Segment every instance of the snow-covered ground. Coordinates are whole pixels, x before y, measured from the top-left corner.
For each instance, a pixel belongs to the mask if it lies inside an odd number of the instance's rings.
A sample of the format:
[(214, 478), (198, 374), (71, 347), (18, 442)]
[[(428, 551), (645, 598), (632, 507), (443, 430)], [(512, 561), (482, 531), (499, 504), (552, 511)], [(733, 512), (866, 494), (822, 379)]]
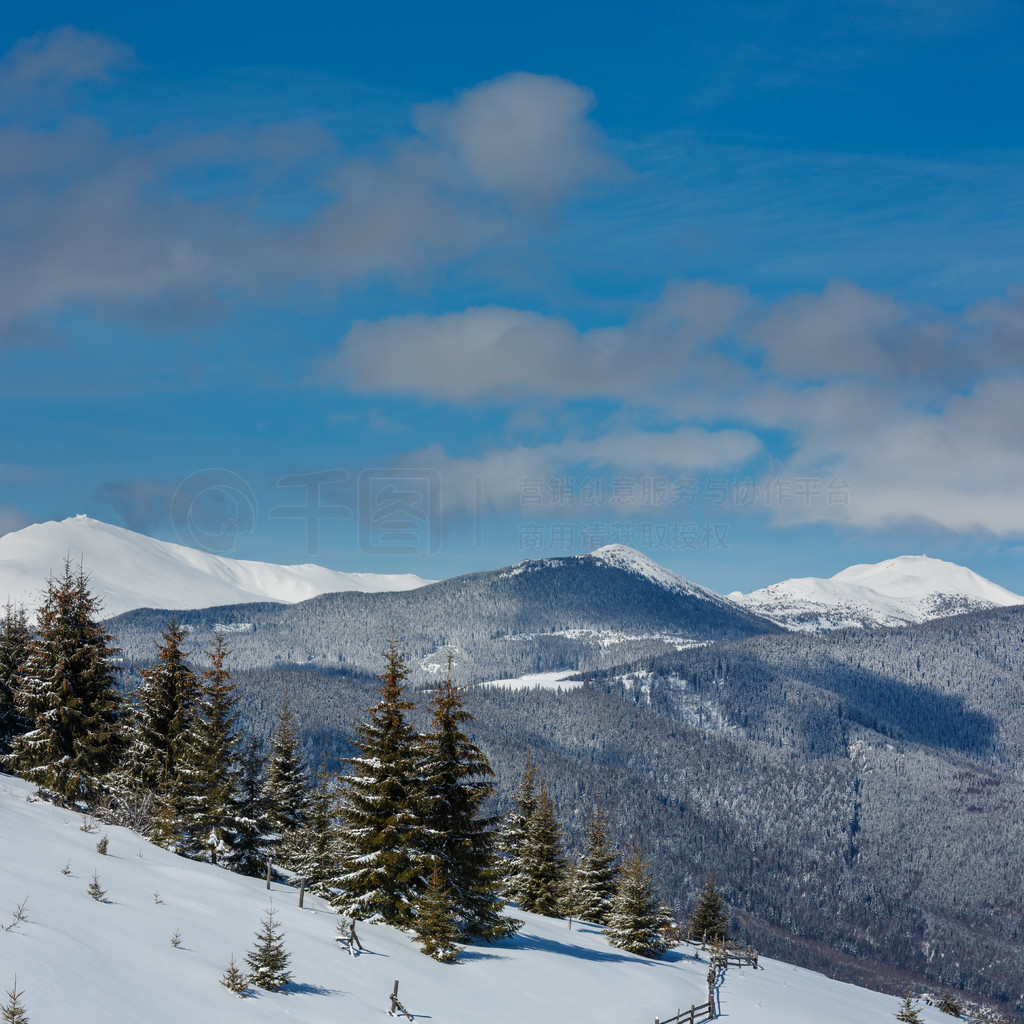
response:
[(431, 582), (411, 574), (346, 573), (313, 564), (286, 566), (234, 559), (155, 539), (83, 516), (77, 516), (58, 522), (36, 524), (0, 537), (0, 605), (10, 600), (33, 611), (41, 602), (48, 576), (61, 573), (65, 556), (82, 563), (91, 580), (91, 591), (101, 599), (103, 616), (111, 616), (137, 608), (193, 609), (262, 601), (293, 603), (327, 593), (347, 591), (378, 592), (412, 590)]
[(851, 627), (901, 626), (953, 614), (1024, 604), (1024, 597), (1013, 593), (964, 567), (938, 559), (907, 555), (872, 564), (854, 565), (827, 579), (807, 577), (787, 580), (747, 594), (737, 592), (728, 595), (729, 599), (788, 628), (810, 631)]
[(478, 685), (497, 687), (511, 690), (534, 689), (574, 689), (583, 686), (583, 681), (567, 681), (574, 672), (558, 671), (551, 671), (525, 675), (516, 678), (485, 681)]
[[(524, 929), (507, 943), (466, 949), (457, 965), (438, 964), (420, 953), (407, 935), (383, 926), (359, 926), (365, 953), (350, 958), (334, 941), (336, 918), (324, 902), (311, 896), (300, 911), (295, 889), (276, 883), (268, 894), (264, 883), (173, 856), (119, 827), (84, 833), (82, 816), (26, 799), (33, 787), (0, 774), (0, 1004), (16, 978), (30, 1022), (189, 1024), (294, 1020), (310, 1024), (368, 1024), (385, 1019), (394, 980), (400, 980), (399, 997), (417, 1021), (441, 1024), (554, 1024), (577, 1019), (612, 1024), (649, 1024), (705, 999), (707, 965), (675, 952), (659, 963), (611, 949), (598, 928), (524, 914)], [(730, 968), (717, 992), (723, 1019), (751, 1024), (891, 1024), (899, 1000), (766, 959), (761, 970)], [(293, 981), (277, 994), (250, 989), (254, 998), (239, 999), (218, 983), (232, 953), (241, 967), (271, 897), (292, 958)], [(95, 870), (107, 899), (96, 903), (86, 891)], [(9, 931), (3, 930), (27, 896), (26, 920)], [(109, 834), (108, 856), (99, 855), (95, 846), (100, 834)], [(922, 1017), (930, 1024), (950, 1019), (926, 1007)], [(176, 930), (180, 932), (180, 949), (170, 943)]]

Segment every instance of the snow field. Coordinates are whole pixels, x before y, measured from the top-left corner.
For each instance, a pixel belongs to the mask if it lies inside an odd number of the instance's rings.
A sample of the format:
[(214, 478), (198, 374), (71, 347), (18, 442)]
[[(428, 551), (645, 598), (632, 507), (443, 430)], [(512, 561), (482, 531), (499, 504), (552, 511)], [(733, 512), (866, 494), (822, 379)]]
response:
[[(494, 946), (468, 947), (457, 965), (438, 964), (420, 953), (407, 935), (385, 926), (358, 925), (365, 953), (351, 958), (333, 941), (337, 917), (321, 899), (307, 895), (305, 910), (298, 909), (296, 889), (275, 883), (268, 895), (264, 882), (179, 858), (118, 827), (81, 832), (82, 816), (26, 799), (33, 787), (10, 776), (0, 774), (0, 929), (10, 923), (17, 905), (27, 896), (27, 920), (8, 932), (0, 930), (0, 993), (11, 988), (16, 973), (30, 1022), (205, 1024), (296, 1020), (310, 1024), (384, 1022), (394, 981), (400, 979), (399, 997), (416, 1019), (434, 1024), (523, 1024), (580, 1020), (601, 1024), (647, 1024), (705, 1000), (707, 965), (675, 952), (659, 963), (609, 948), (599, 928), (523, 914), (527, 924), (515, 938)], [(724, 1020), (770, 1024), (880, 1024), (893, 1021), (899, 1000), (765, 959), (763, 970), (729, 968), (718, 993)], [(219, 983), (232, 953), (241, 969), (269, 902), (271, 896), (291, 959), (293, 981), (277, 994), (251, 989), (252, 998), (238, 999)], [(85, 891), (96, 870), (109, 902), (97, 903)], [(950, 1020), (927, 1007), (922, 1015), (929, 1024)], [(107, 857), (95, 851), (101, 835), (110, 835)], [(170, 945), (176, 928), (181, 934), (181, 948)], [(70, 859), (71, 875), (60, 873)]]

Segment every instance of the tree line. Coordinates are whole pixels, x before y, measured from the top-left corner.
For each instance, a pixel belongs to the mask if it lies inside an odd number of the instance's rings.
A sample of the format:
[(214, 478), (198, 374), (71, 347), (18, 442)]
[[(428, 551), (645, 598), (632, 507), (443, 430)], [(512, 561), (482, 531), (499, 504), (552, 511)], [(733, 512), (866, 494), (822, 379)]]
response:
[[(637, 845), (620, 856), (610, 843), (604, 814), (596, 810), (587, 821), (585, 851), (573, 862), (566, 856), (555, 806), (529, 755), (514, 795), (514, 809), (503, 820), (484, 811), (494, 791), (494, 774), (485, 754), (465, 733), (472, 718), (453, 679), (451, 656), (446, 678), (429, 691), (430, 728), (419, 732), (408, 719), (414, 705), (407, 695), (408, 663), (392, 637), (385, 652), (378, 699), (355, 726), (354, 756), (344, 759), (344, 774), (329, 772), (327, 753), (313, 772), (306, 766), (286, 689), (269, 742), (238, 728), (238, 694), (225, 663), (229, 653), (223, 635), (216, 635), (197, 670), (184, 652), (188, 630), (172, 620), (161, 633), (154, 661), (132, 694), (121, 691), (116, 641), (97, 620), (97, 604), (83, 570), (66, 561), (63, 576), (51, 579), (34, 629), (23, 612), (9, 607), (0, 629), (0, 765), (34, 783), (50, 798), (136, 829), (172, 851), (250, 875), (261, 875), (272, 861), (352, 920), (381, 921), (414, 932), (425, 952), (441, 960), (454, 959), (461, 943), (508, 938), (522, 923), (505, 913), (509, 901), (528, 911), (603, 924), (613, 946), (657, 958), (679, 938), (670, 909), (658, 898), (647, 862)], [(690, 925), (698, 936), (724, 934), (728, 922), (711, 879)]]

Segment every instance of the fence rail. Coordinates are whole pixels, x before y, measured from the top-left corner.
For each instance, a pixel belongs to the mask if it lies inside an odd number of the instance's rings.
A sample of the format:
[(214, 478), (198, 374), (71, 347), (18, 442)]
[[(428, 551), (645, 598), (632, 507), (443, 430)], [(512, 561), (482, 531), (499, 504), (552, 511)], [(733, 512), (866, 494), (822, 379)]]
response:
[(712, 1003), (708, 1002), (697, 1006), (693, 1005), (687, 1010), (678, 1010), (676, 1016), (663, 1020), (655, 1017), (655, 1024), (697, 1024), (701, 1022), (714, 1019), (714, 1008)]

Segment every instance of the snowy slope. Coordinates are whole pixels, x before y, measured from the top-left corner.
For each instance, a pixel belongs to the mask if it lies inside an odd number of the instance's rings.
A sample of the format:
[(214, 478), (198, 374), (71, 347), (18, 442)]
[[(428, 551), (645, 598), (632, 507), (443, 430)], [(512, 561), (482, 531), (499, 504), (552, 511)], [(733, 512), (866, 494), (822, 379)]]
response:
[[(518, 937), (495, 946), (469, 948), (455, 966), (438, 964), (419, 953), (406, 935), (384, 926), (359, 925), (365, 954), (350, 958), (334, 943), (336, 917), (315, 896), (299, 911), (295, 890), (277, 883), (268, 895), (263, 882), (178, 858), (119, 828), (108, 828), (108, 856), (96, 852), (97, 833), (81, 832), (82, 816), (25, 799), (32, 787), (0, 774), (0, 1002), (16, 977), (29, 1020), (89, 1024), (143, 1020), (150, 1024), (222, 1024), (296, 1020), (311, 1024), (384, 1024), (394, 979), (400, 979), (399, 996), (417, 1020), (445, 1024), (542, 1024), (578, 1020), (615, 1024), (648, 1024), (704, 999), (707, 965), (672, 952), (664, 962), (648, 961), (610, 948), (599, 929), (529, 915)], [(899, 1000), (766, 959), (761, 970), (729, 968), (718, 992), (720, 1009), (730, 1020), (781, 1024), (890, 1024)], [(232, 953), (241, 966), (271, 897), (292, 959), (293, 981), (277, 994), (251, 990), (253, 998), (237, 999), (218, 983)], [(85, 892), (95, 870), (107, 894), (105, 903), (96, 902)], [(27, 895), (27, 920), (10, 931), (2, 930)], [(926, 1007), (922, 1018), (929, 1024), (949, 1019)], [(170, 945), (174, 930), (180, 930), (181, 948)]]
[(283, 566), (260, 562), (237, 560), (154, 539), (81, 515), (61, 521), (37, 524), (0, 537), (0, 603), (21, 603), (31, 610), (39, 605), (49, 574), (61, 572), (64, 557), (83, 561), (95, 594), (101, 598), (103, 615), (112, 616), (135, 608), (190, 609), (259, 601), (294, 603), (326, 593), (345, 591), (378, 592), (416, 589), (428, 582), (412, 574), (388, 575), (337, 572), (315, 564)]
[(788, 628), (810, 631), (850, 627), (899, 626), (944, 616), (999, 607), (1024, 604), (1024, 597), (1012, 593), (962, 566), (925, 556), (907, 555), (874, 564), (853, 565), (828, 579), (810, 578), (791, 579), (747, 594), (732, 593), (729, 599)]
[(605, 564), (642, 577), (672, 592), (690, 594), (721, 602), (721, 596), (660, 565), (641, 552), (621, 544), (610, 544), (593, 550), (590, 557)]

